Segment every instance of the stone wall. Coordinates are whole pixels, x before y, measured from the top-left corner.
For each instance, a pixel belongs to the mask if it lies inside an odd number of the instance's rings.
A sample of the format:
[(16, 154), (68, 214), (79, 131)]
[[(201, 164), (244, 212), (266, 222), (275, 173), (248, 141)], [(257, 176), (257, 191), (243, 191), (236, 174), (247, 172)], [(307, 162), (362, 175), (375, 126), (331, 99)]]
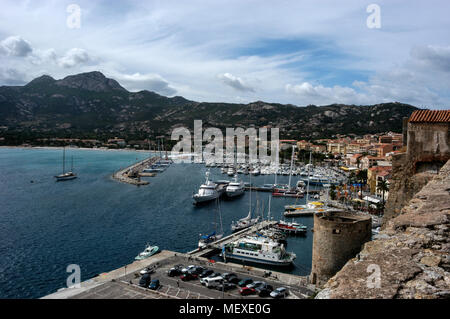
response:
[(407, 123), (407, 149), (406, 153), (394, 155), (392, 160), (393, 170), (389, 193), (390, 195), (386, 205), (384, 223), (384, 228), (388, 221), (398, 215), (403, 206), (433, 178), (439, 170), (450, 158), (450, 140), (449, 123)]
[[(318, 294), (316, 298), (413, 298), (450, 298), (450, 161), (448, 161), (427, 185), (423, 187), (401, 211), (399, 215), (388, 221), (384, 230), (380, 232), (376, 239), (365, 244), (363, 249), (358, 256), (348, 261), (342, 269), (326, 283), (325, 288)], [(379, 285), (374, 285), (374, 276), (373, 269), (379, 267)]]

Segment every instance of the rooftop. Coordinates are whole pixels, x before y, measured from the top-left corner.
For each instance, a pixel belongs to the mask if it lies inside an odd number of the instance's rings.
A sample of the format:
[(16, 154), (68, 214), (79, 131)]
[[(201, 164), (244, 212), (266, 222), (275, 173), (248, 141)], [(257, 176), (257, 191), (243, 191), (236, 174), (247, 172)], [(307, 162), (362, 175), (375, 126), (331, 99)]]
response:
[(409, 119), (409, 122), (418, 123), (446, 123), (450, 122), (450, 110), (417, 110), (412, 113), (412, 114)]

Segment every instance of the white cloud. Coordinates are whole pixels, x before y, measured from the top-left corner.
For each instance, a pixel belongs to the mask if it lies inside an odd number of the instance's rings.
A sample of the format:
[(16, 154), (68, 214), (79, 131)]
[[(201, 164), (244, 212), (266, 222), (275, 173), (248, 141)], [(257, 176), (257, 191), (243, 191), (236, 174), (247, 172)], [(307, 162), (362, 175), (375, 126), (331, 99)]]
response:
[(144, 74), (136, 73), (131, 75), (125, 74), (118, 74), (114, 76), (124, 87), (131, 91), (149, 90), (168, 96), (172, 96), (177, 93), (176, 89), (170, 86), (169, 82), (157, 74)]
[(285, 88), (287, 92), (296, 95), (298, 99), (303, 105), (308, 104), (320, 104), (318, 105), (337, 103), (362, 104), (368, 102), (367, 95), (358, 93), (352, 88), (339, 86), (327, 87), (320, 85), (315, 86), (305, 81), (304, 83), (296, 85), (287, 84)]
[(430, 66), (437, 70), (446, 72), (450, 72), (450, 46), (443, 47), (441, 46), (436, 46), (429, 45), (425, 46), (417, 46), (412, 49), (411, 52), (412, 57), (422, 62), (426, 63), (427, 66)]
[(92, 61), (92, 59), (89, 55), (86, 50), (78, 48), (73, 48), (68, 51), (67, 51), (65, 55), (58, 59), (58, 63), (60, 67), (67, 68), (73, 68), (73, 67), (87, 64)]
[[(66, 25), (66, 3), (51, 0), (33, 1), (3, 0), (0, 15), (0, 39), (16, 34), (33, 42), (33, 49), (24, 60), (8, 54), (1, 46), (0, 64), (18, 70), (30, 78), (45, 73), (57, 78), (86, 71), (99, 70), (107, 76), (126, 75), (116, 79), (130, 90), (148, 89), (169, 95), (175, 92), (191, 100), (235, 102), (260, 100), (301, 105), (331, 103), (375, 103), (391, 100), (443, 108), (450, 104), (448, 54), (450, 21), (447, 16), (450, 1), (440, 0), (433, 6), (419, 0), (377, 1), (381, 8), (382, 22), (381, 29), (368, 29), (366, 25), (367, 5), (358, 0), (349, 0), (336, 6), (335, 0), (322, 0), (320, 7), (315, 0), (282, 0), (276, 4), (252, 0), (230, 0), (226, 4), (207, 0), (177, 1), (129, 1), (104, 3), (81, 0), (77, 2), (82, 10), (82, 28), (69, 30)], [(54, 48), (54, 55), (42, 53), (50, 48)], [(301, 86), (307, 82), (311, 87)]]
[(32, 53), (33, 49), (30, 44), (29, 42), (18, 36), (11, 36), (7, 38), (0, 42), (0, 53), (2, 52), (6, 54), (6, 55), (18, 57), (25, 57)]
[(0, 83), (7, 85), (22, 85), (26, 83), (25, 76), (24, 74), (17, 70), (12, 68), (0, 68)]
[(243, 92), (253, 92), (256, 90), (247, 84), (239, 77), (237, 77), (229, 73), (225, 73), (223, 74), (218, 75), (218, 78), (225, 84), (231, 87), (236, 90)]

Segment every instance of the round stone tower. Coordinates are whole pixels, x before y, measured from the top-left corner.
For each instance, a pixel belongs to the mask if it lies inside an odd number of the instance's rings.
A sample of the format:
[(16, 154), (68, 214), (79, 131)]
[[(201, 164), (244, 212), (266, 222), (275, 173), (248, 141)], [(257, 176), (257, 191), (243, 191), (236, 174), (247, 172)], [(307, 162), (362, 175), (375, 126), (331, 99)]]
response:
[(348, 260), (356, 256), (360, 251), (363, 244), (371, 239), (371, 217), (366, 215), (361, 215), (339, 210), (333, 210), (320, 213), (314, 215), (314, 234), (313, 243), (312, 266), (310, 277), (311, 283), (318, 285), (324, 284), (342, 268)]

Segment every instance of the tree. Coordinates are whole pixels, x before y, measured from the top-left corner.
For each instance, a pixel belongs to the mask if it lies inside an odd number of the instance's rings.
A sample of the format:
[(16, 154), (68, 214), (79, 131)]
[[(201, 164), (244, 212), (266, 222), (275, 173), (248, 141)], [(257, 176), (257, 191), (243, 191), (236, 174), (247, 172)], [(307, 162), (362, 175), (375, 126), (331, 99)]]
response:
[(384, 180), (379, 180), (377, 184), (377, 190), (382, 192), (382, 202), (384, 206), (385, 200), (385, 192), (389, 191), (389, 187), (388, 183)]

